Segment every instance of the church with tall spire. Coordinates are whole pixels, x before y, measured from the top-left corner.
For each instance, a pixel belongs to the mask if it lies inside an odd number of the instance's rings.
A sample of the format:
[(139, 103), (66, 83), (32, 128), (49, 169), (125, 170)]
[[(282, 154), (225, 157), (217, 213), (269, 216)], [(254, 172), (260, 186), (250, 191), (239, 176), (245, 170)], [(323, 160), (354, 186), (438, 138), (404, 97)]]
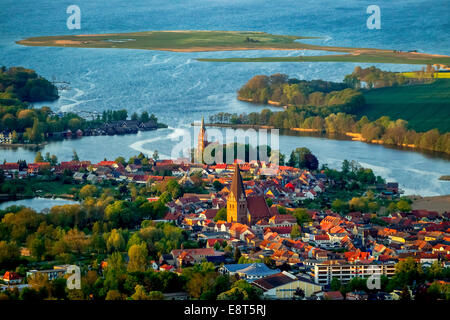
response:
[(235, 169), (233, 176), (230, 191), (227, 200), (227, 222), (237, 222), (243, 224), (248, 224), (247, 209), (247, 199), (245, 193), (245, 189), (243, 184), (239, 166), (237, 163)]
[(200, 129), (198, 136), (197, 151), (197, 157), (196, 157), (201, 164), (203, 161), (203, 157), (204, 151), (208, 143), (207, 141), (207, 137), (206, 130), (204, 124), (204, 117), (202, 117), (202, 119)]
[(265, 219), (269, 219), (271, 215), (269, 209), (263, 196), (253, 196), (247, 197), (245, 191), (240, 169), (238, 164), (236, 164), (229, 193), (227, 199), (227, 222), (232, 223), (239, 223), (248, 225), (252, 225), (261, 220)]

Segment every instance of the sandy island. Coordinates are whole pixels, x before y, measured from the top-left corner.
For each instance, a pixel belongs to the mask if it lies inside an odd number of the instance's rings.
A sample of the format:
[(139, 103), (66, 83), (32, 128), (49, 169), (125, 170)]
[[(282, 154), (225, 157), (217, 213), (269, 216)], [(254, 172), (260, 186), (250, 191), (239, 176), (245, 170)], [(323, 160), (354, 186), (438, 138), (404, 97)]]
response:
[(227, 31), (171, 30), (173, 31), (150, 31), (127, 33), (90, 34), (34, 37), (15, 42), (21, 45), (32, 46), (96, 48), (136, 49), (181, 52), (243, 51), (248, 50), (315, 50), (346, 53), (342, 55), (278, 57), (215, 59), (196, 59), (200, 61), (223, 62), (316, 62), (351, 62), (421, 64), (435, 64), (450, 65), (450, 57), (441, 55), (383, 49), (338, 47), (315, 45), (303, 43), (297, 40), (317, 38), (309, 37), (270, 34), (263, 32)]

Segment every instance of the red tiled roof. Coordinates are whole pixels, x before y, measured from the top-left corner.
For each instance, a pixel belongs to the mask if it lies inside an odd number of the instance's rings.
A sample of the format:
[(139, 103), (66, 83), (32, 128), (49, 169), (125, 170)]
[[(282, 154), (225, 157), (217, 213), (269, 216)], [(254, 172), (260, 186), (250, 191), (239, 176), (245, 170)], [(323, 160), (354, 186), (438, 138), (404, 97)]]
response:
[(324, 292), (324, 295), (325, 299), (336, 300), (343, 300), (344, 298), (340, 291), (331, 291), (327, 292)]
[(112, 166), (116, 164), (116, 162), (114, 161), (102, 161), (100, 162), (96, 165), (103, 166)]
[(251, 216), (253, 222), (255, 219), (268, 218), (271, 216), (269, 209), (263, 196), (251, 196), (247, 198), (247, 202), (248, 210)]
[(269, 227), (264, 230), (271, 230), (269, 231), (275, 232), (281, 235), (286, 234), (290, 234), (292, 230), (292, 227), (290, 226), (286, 227)]
[(0, 168), (4, 170), (19, 170), (19, 164), (17, 163), (5, 163), (0, 165)]
[(314, 239), (317, 240), (328, 240), (330, 239), (328, 235), (326, 234), (322, 235), (315, 235)]
[(208, 239), (207, 242), (208, 247), (212, 247), (216, 244), (215, 243), (219, 242), (221, 244), (223, 243), (224, 239), (218, 238), (214, 239)]
[(6, 271), (3, 277), (3, 280), (11, 281), (12, 280), (17, 280), (21, 278), (16, 272), (11, 272), (7, 271), (7, 273)]

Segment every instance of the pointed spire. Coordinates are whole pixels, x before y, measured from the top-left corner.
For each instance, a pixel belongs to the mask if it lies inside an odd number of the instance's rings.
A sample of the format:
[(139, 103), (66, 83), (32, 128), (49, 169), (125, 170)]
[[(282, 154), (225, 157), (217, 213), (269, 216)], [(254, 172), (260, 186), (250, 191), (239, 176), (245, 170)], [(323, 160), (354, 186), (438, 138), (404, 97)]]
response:
[(236, 201), (238, 201), (241, 197), (242, 194), (245, 200), (246, 197), (242, 179), (240, 172), (239, 164), (236, 164), (235, 169), (232, 180), (231, 187), (231, 192), (234, 196)]

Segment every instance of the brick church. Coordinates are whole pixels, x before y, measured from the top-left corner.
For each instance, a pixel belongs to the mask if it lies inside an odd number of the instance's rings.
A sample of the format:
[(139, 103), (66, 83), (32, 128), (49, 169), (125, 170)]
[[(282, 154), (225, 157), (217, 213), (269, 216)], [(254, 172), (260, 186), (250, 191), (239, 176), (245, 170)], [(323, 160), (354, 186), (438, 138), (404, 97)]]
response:
[(197, 160), (198, 162), (203, 163), (203, 154), (205, 149), (208, 144), (206, 130), (204, 124), (204, 118), (202, 117), (201, 125), (200, 130), (198, 136), (197, 151), (196, 149), (197, 155)]
[(227, 222), (235, 222), (248, 225), (252, 225), (261, 220), (268, 220), (271, 215), (269, 209), (263, 196), (246, 196), (245, 191), (240, 171), (239, 165), (236, 164), (229, 194), (227, 198)]

